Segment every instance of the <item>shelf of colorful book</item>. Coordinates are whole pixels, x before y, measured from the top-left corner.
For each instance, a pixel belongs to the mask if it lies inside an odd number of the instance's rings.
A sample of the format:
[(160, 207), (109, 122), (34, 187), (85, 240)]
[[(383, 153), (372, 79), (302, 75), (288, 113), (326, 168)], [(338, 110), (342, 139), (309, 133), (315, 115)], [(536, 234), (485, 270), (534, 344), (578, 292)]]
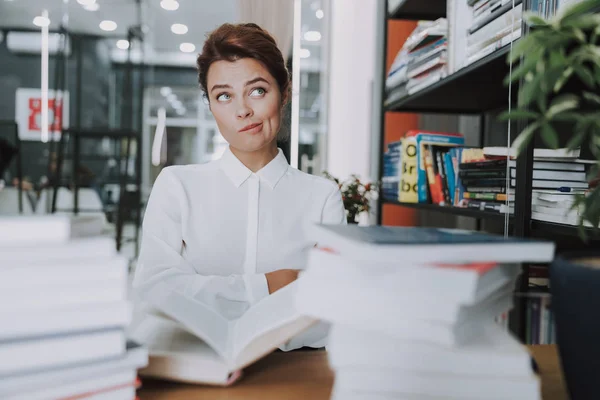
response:
[[(419, 112), (471, 114), (479, 114), (483, 112), (507, 106), (509, 90), (503, 83), (504, 78), (509, 72), (509, 64), (507, 64), (506, 57), (511, 48), (509, 44), (431, 85), (413, 94), (402, 96), (403, 88), (391, 89), (384, 104), (385, 111), (410, 112)], [(516, 98), (517, 90), (512, 90), (513, 102)]]
[(399, 4), (390, 12), (389, 17), (391, 19), (414, 20), (434, 20), (440, 18), (446, 17), (446, 0), (400, 0)]
[[(531, 229), (534, 231), (542, 232), (546, 234), (551, 234), (567, 236), (580, 236), (579, 226), (577, 226), (562, 224), (555, 223), (537, 220), (531, 220)], [(585, 227), (585, 232), (589, 240), (595, 242), (600, 242), (600, 231), (595, 232), (593, 228)]]
[[(384, 204), (392, 204), (407, 207), (450, 214), (461, 216), (474, 217), (472, 218), (495, 219), (504, 220), (505, 214), (497, 212), (487, 211), (483, 211), (474, 209), (450, 206), (441, 206), (436, 204), (424, 203), (406, 203), (385, 199), (383, 201)], [(512, 219), (514, 215), (510, 214), (508, 218)]]

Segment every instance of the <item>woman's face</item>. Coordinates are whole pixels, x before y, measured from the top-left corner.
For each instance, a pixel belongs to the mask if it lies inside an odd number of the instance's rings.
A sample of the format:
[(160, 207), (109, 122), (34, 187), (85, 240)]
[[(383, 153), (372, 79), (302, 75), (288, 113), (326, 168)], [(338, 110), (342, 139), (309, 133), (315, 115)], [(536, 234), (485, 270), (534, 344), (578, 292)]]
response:
[(275, 144), (281, 122), (282, 102), (280, 90), (274, 78), (260, 62), (250, 58), (243, 58), (233, 62), (225, 61), (217, 61), (210, 66), (207, 76), (207, 87), (211, 110), (222, 135), (233, 148), (243, 152), (253, 152)]

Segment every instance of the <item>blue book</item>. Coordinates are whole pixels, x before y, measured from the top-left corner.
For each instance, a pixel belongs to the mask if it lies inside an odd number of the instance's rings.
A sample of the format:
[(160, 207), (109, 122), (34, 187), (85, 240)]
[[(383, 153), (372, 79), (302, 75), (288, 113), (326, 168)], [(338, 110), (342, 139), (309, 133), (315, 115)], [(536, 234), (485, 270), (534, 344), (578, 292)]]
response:
[(475, 231), (425, 227), (371, 226), (317, 224), (312, 231), (311, 240), (316, 241), (319, 247), (327, 248), (345, 257), (368, 263), (397, 261), (399, 265), (447, 262), (456, 263), (480, 262), (517, 263), (529, 262), (543, 263), (552, 261), (554, 257), (555, 244), (551, 241), (529, 238), (508, 237)]

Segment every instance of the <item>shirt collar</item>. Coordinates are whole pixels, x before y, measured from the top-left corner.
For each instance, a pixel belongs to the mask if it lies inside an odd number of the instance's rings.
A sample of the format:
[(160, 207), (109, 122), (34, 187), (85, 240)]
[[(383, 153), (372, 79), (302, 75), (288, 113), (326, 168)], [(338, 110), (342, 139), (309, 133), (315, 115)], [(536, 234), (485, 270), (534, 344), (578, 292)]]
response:
[[(254, 173), (244, 165), (231, 151), (228, 145), (220, 160), (220, 167), (237, 188), (239, 187)], [(259, 178), (269, 185), (273, 189), (285, 174), (289, 166), (282, 150), (278, 147), (278, 155), (260, 170), (256, 174)]]

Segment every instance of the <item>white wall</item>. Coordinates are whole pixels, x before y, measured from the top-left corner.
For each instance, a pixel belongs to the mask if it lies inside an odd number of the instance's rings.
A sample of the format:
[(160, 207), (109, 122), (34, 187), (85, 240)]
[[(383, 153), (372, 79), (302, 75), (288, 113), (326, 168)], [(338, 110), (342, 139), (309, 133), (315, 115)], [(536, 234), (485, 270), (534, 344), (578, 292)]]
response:
[(326, 169), (335, 176), (343, 179), (354, 173), (364, 178), (369, 178), (370, 172), (372, 101), (372, 90), (376, 52), (376, 18), (377, 0), (332, 0), (331, 7), (329, 91), (329, 106), (327, 158)]

